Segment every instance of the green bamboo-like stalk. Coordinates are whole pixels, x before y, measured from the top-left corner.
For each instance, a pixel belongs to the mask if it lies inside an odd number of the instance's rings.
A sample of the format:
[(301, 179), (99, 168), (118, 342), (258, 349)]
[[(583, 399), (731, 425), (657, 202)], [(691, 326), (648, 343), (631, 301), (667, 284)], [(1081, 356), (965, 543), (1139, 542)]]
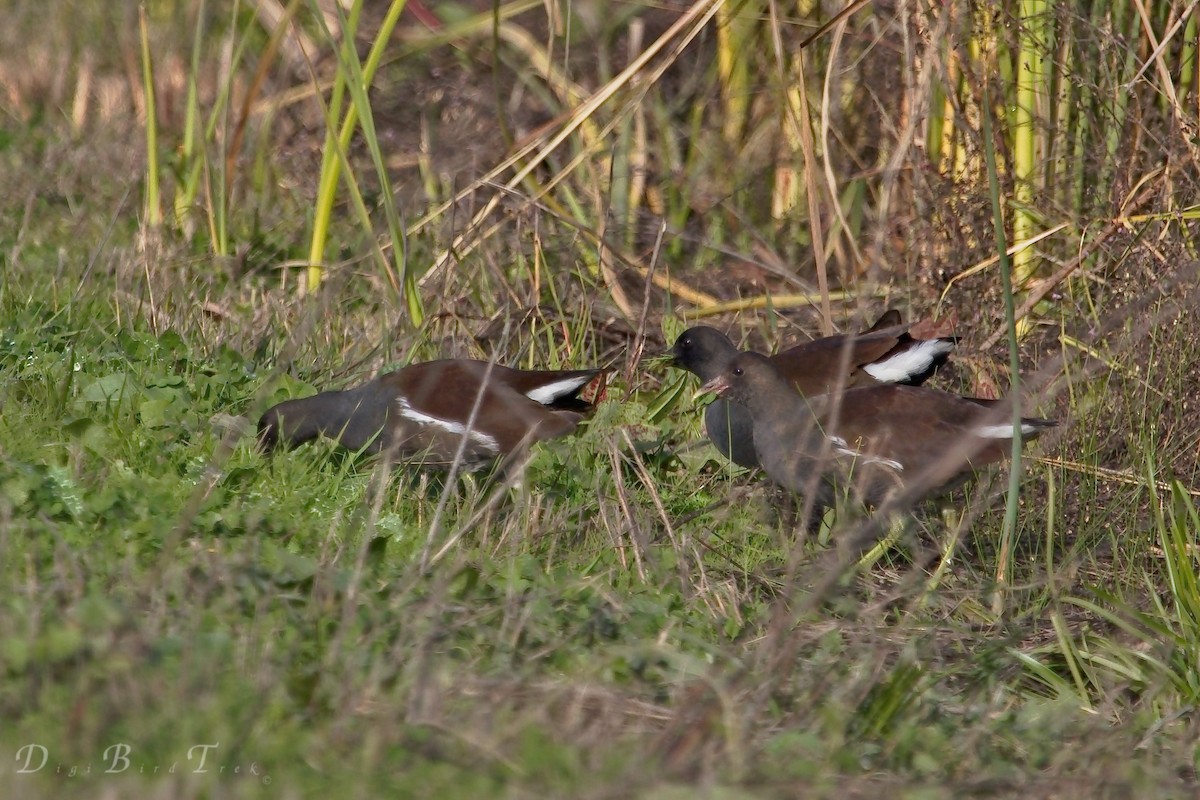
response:
[(139, 6), (139, 25), (146, 117), (146, 144), (147, 152), (145, 209), (147, 223), (154, 228), (161, 227), (163, 219), (160, 196), (156, 109), (154, 84), (145, 8), (144, 4)]
[[(1070, 172), (1071, 180), (1069, 205), (1077, 221), (1082, 220), (1087, 212), (1087, 201), (1088, 173), (1087, 164), (1088, 146), (1095, 138), (1092, 113), (1097, 104), (1097, 99), (1087, 82), (1080, 81), (1073, 85), (1071, 100), (1072, 107)], [(1099, 66), (1099, 60), (1093, 44), (1081, 39), (1075, 49), (1074, 56), (1079, 61)]]
[[(318, 288), (324, 273), (324, 256), (342, 162), (338, 153), (344, 153), (349, 145), (349, 136), (339, 137), (336, 126), (327, 122), (322, 150), (322, 162), (314, 211), (313, 228), (310, 244), (307, 277), (307, 291), (312, 292)], [(327, 108), (327, 120), (336, 121), (342, 114), (346, 75), (341, 68), (336, 70)], [(355, 0), (347, 16), (347, 25), (342, 30), (343, 41), (353, 42), (361, 12), (362, 0)], [(353, 126), (348, 124), (341, 128), (342, 133), (353, 132)], [(353, 109), (346, 111), (346, 122), (350, 121)]]
[[(686, 121), (683, 135), (676, 136), (668, 109), (661, 104), (655, 104), (656, 127), (661, 133), (658, 141), (660, 152), (667, 155), (666, 163), (676, 175), (695, 175), (695, 166), (701, 159), (700, 136), (704, 110), (701, 104), (693, 104)], [(663, 205), (668, 224), (674, 230), (685, 230), (692, 212), (692, 207), (687, 198), (688, 190), (685, 181), (665, 182), (662, 187)], [(674, 261), (684, 256), (686, 248), (685, 237), (673, 236), (668, 239), (666, 253), (670, 260)]]
[[(937, 169), (941, 170), (946, 162), (945, 139), (948, 130), (952, 130), (952, 122), (948, 119), (947, 110), (947, 92), (940, 80), (933, 79), (930, 83), (931, 93), (927, 120), (926, 139), (926, 152), (932, 165)], [(948, 57), (947, 48), (943, 51), (943, 59)]]
[[(950, 101), (952, 97), (959, 99), (961, 108), (960, 76), (962, 71), (958, 69), (957, 52), (952, 40), (948, 38), (939, 44), (939, 58), (943, 68), (943, 72), (930, 80), (930, 96), (926, 132), (926, 152), (931, 165), (942, 175), (953, 174), (956, 131), (955, 105)], [(954, 15), (953, 7), (939, 12)], [(931, 11), (930, 25), (935, 24)]]
[(758, 0), (728, 0), (718, 9), (716, 21), (717, 41), (717, 66), (722, 98), (722, 131), (725, 142), (732, 147), (740, 148), (748, 119), (752, 92), (751, 55), (759, 45), (755, 38), (758, 27), (759, 5)]
[(794, 226), (800, 221), (790, 212), (798, 206), (803, 198), (802, 181), (798, 171), (798, 155), (802, 149), (798, 127), (800, 102), (798, 94), (805, 89), (797, 76), (797, 64), (789, 62), (784, 52), (781, 22), (772, 4), (770, 18), (764, 29), (764, 36), (770, 38), (779, 72), (780, 100), (778, 104), (780, 111), (778, 122), (772, 120), (769, 124), (779, 126), (778, 142), (776, 146), (774, 173), (771, 187), (770, 218), (776, 221), (787, 220)]
[[(1103, 139), (1105, 146), (1105, 159), (1099, 171), (1099, 179), (1096, 185), (1096, 196), (1102, 200), (1107, 197), (1112, 187), (1119, 158), (1119, 149), (1123, 138), (1129, 103), (1134, 94), (1123, 85), (1122, 76), (1128, 78), (1134, 74), (1138, 60), (1137, 47), (1126, 47), (1123, 63), (1114, 64), (1115, 76), (1105, 84), (1111, 87), (1108, 95), (1096, 98), (1101, 107), (1099, 112), (1105, 120)], [(1125, 0), (1113, 0), (1107, 11), (1112, 28), (1122, 32), (1127, 42), (1137, 42), (1140, 23), (1137, 13), (1133, 11)], [(1105, 22), (1101, 17), (1097, 23)], [(1102, 9), (1104, 4), (1097, 4)]]
[[(234, 81), (228, 77), (219, 84), (217, 95), (202, 127), (201, 112), (196, 77), (202, 69), (202, 56), (206, 31), (202, 23), (207, 17), (206, 0), (202, 0), (198, 8), (186, 100), (184, 138), (180, 148), (176, 192), (173, 203), (173, 211), (176, 225), (190, 239), (195, 225), (194, 216), (203, 189), (206, 200), (203, 206), (211, 250), (218, 256), (227, 256), (230, 251), (229, 235), (228, 158), (209, 159), (208, 146), (216, 141), (218, 128), (226, 124), (230, 92)], [(228, 61), (229, 74), (233, 75), (253, 37), (242, 36)], [(231, 29), (227, 36), (236, 37), (237, 31)]]
[(795, 167), (803, 148), (800, 125), (804, 124), (801, 115), (801, 93), (806, 90), (801, 82), (801, 74), (797, 59), (790, 65), (788, 73), (790, 85), (784, 91), (782, 130), (780, 137), (780, 151), (776, 158), (776, 167), (773, 179), (771, 217), (776, 220), (784, 218), (791, 210), (800, 206), (805, 196), (803, 177)]
[[(1020, 0), (1017, 64), (1014, 69), (1016, 102), (1013, 111), (1013, 201), (1012, 221), (1014, 242), (1024, 242), (1036, 235), (1037, 221), (1030, 212), (1038, 183), (1039, 161), (1039, 144), (1040, 95), (1046, 86), (1042, 51), (1048, 38), (1046, 28), (1048, 17), (1046, 0)], [(1014, 255), (1012, 278), (1019, 291), (1030, 281), (1036, 269), (1035, 248), (1023, 248)]]
[[(1147, 4), (1147, 10), (1150, 17), (1150, 26), (1154, 33), (1155, 41), (1161, 41), (1163, 32), (1169, 27), (1168, 19), (1172, 16), (1171, 7), (1175, 4), (1167, 2)], [(1170, 118), (1174, 115), (1171, 108), (1170, 95), (1165, 91), (1166, 87), (1161, 87), (1165, 90), (1157, 92), (1157, 104), (1159, 113), (1165, 118)], [(1169, 76), (1162, 76), (1164, 80), (1170, 80)], [(1171, 86), (1172, 92), (1175, 86)]]
[(616, 234), (627, 250), (632, 246), (636, 232), (636, 206), (638, 201), (637, 180), (634, 175), (635, 170), (642, 168), (639, 155), (639, 139), (636, 128), (637, 124), (635, 118), (625, 115), (618, 126), (612, 154), (608, 195), (610, 220), (618, 227)]
[[(1082, 115), (1078, 113), (1079, 91), (1072, 81), (1060, 70), (1055, 70), (1054, 108), (1052, 113), (1054, 121), (1053, 134), (1049, 139), (1050, 151), (1047, 156), (1050, 190), (1063, 207), (1072, 208), (1075, 214), (1075, 219), (1079, 219), (1078, 209), (1071, 207), (1071, 166), (1074, 155), (1074, 132), (1072, 126), (1079, 123)], [(1068, 23), (1058, 30), (1055, 60), (1058, 65), (1069, 65), (1077, 54), (1072, 27)]]
[[(194, 168), (204, 173), (205, 179), (200, 185), (204, 187), (207, 196), (206, 211), (211, 246), (217, 255), (225, 256), (230, 253), (229, 230), (229, 178), (227, 172), (230, 160), (222, 157), (209, 160), (206, 147), (196, 151)], [(227, 76), (220, 87), (204, 131), (204, 143), (216, 142), (218, 127), (227, 128), (230, 94), (234, 81)], [(242, 63), (244, 51), (252, 37), (243, 36), (234, 49), (229, 62), (229, 74), (233, 75), (234, 65)], [(231, 38), (237, 34), (232, 29), (228, 34)], [(210, 174), (213, 169), (216, 174)]]
[[(965, 174), (971, 158), (970, 151), (966, 143), (966, 129), (969, 123), (965, 120), (956, 120), (957, 134), (951, 136), (949, 146), (951, 150), (950, 174), (956, 178)], [(961, 109), (965, 106), (965, 100), (969, 95), (968, 79), (966, 72), (958, 62), (956, 57), (954, 63), (954, 73), (955, 77), (954, 88)], [(975, 40), (973, 36), (969, 43), (969, 52), (974, 49)]]
[[(368, 82), (365, 77), (362, 65), (354, 48), (350, 46), (341, 48), (339, 69), (350, 73), (346, 85), (351, 96), (352, 110), (356, 113), (380, 183), (380, 194), (392, 244), (391, 252), (395, 261), (392, 270), (378, 246), (375, 252), (385, 271), (395, 284), (395, 275), (399, 274), (399, 289), (405, 302), (409, 317), (413, 325), (421, 325), (425, 316), (413, 273), (408, 267), (406, 255), (406, 235), (395, 205), (394, 192), (375, 128), (373, 114), (367, 92)], [(368, 231), (372, 229), (369, 215), (359, 193), (355, 191), (356, 206), (364, 229)], [(347, 23), (340, 6), (336, 6), (343, 26)], [(344, 150), (339, 149), (339, 162), (344, 165)], [(336, 120), (331, 118), (329, 124), (336, 124)], [(352, 178), (347, 168), (346, 177)]]
[[(982, 19), (978, 12), (972, 23), (972, 32), (967, 41), (968, 64), (979, 65), (979, 73), (987, 76), (997, 67), (984, 61), (984, 52), (992, 53), (993, 57), (1002, 49), (996, 42), (989, 22)], [(965, 176), (973, 169), (973, 165), (977, 158), (964, 143), (958, 147), (959, 158), (954, 172), (954, 176)], [(974, 104), (974, 88), (967, 80), (968, 69), (964, 69), (959, 88), (959, 100), (965, 107), (968, 102)], [(974, 123), (973, 115), (970, 122)]]
[(866, 183), (860, 179), (847, 181), (839, 198), (839, 202), (847, 229), (848, 240), (857, 241), (862, 235), (863, 222), (866, 214), (867, 198), (868, 200)]
[(188, 77), (185, 110), (184, 137), (180, 151), (182, 182), (177, 188), (174, 199), (174, 209), (175, 223), (189, 239), (194, 225), (193, 215), (195, 203), (198, 196), (202, 161), (196, 157), (200, 126), (200, 112), (196, 76), (200, 74), (200, 57), (204, 33), (204, 22), (206, 18), (206, 0), (200, 0), (197, 10), (197, 18), (194, 33), (190, 73)]
[(992, 205), (994, 228), (1001, 275), (1010, 358), (1010, 381), (1009, 394), (1012, 404), (1012, 423), (1013, 427), (1012, 454), (1004, 520), (996, 567), (996, 592), (993, 603), (993, 612), (998, 616), (1003, 612), (1006, 590), (1012, 571), (1012, 548), (1016, 530), (1019, 494), (1022, 442), (1021, 430), (1022, 418), (1019, 397), (1019, 358), (1012, 268), (1007, 253), (1008, 247), (992, 133), (990, 93), (984, 83), (984, 106), (982, 115), (983, 145)]
[(1197, 13), (1193, 13), (1186, 24), (1183, 36), (1183, 43), (1180, 53), (1180, 71), (1177, 83), (1177, 94), (1181, 105), (1195, 87), (1197, 79), (1197, 38), (1199, 30)]
[[(609, 205), (608, 213), (610, 221), (618, 227), (616, 234), (627, 250), (632, 244), (635, 232), (634, 217), (636, 210), (633, 206), (632, 188), (634, 184), (633, 171), (636, 158), (633, 154), (636, 146), (635, 141), (634, 120), (632, 115), (624, 115), (617, 125), (615, 138), (611, 153), (607, 192)], [(637, 57), (635, 52), (631, 57)]]
[(985, 66), (985, 76), (995, 69), (999, 74), (999, 85), (1004, 88), (1000, 100), (1006, 131), (1014, 130), (1017, 124), (1016, 109), (1016, 97), (1010, 94), (1016, 88), (1015, 61), (1013, 55), (1011, 42), (1006, 38), (1004, 29), (997, 30), (993, 16), (989, 11), (992, 6), (986, 4), (980, 4), (978, 12), (985, 20), (982, 31), (982, 38), (979, 44), (979, 54), (986, 53), (990, 54), (989, 59)]
[[(314, 291), (323, 279), (323, 262), (335, 196), (341, 169), (341, 159), (337, 153), (348, 150), (358, 119), (356, 108), (351, 103), (346, 109), (340, 130), (327, 127), (309, 252), (308, 291)], [(407, 0), (393, 0), (376, 36), (362, 69), (363, 88), (369, 87)], [(354, 37), (362, 8), (362, 0), (355, 0), (346, 18), (347, 25), (342, 32), (343, 42), (350, 47), (354, 47)], [(339, 69), (332, 89), (329, 107), (334, 120), (341, 114), (346, 75)]]

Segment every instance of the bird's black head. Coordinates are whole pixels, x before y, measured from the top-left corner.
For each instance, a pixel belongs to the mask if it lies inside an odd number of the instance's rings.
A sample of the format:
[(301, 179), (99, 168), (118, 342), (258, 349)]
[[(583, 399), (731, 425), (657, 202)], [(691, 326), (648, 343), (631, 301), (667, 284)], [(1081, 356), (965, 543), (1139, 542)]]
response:
[(709, 381), (721, 373), (729, 362), (739, 351), (724, 334), (710, 327), (704, 326), (696, 326), (685, 331), (678, 337), (670, 353), (672, 360), (675, 365), (696, 375), (703, 381)]
[(258, 446), (261, 451), (269, 454), (276, 450), (280, 443), (280, 434), (279, 429), (281, 421), (275, 409), (270, 409), (260, 417), (257, 427), (257, 436)]
[(713, 392), (725, 399), (746, 406), (751, 406), (755, 398), (761, 398), (773, 392), (781, 392), (788, 397), (795, 393), (766, 356), (752, 352), (740, 352), (727, 362), (724, 369), (701, 388)]

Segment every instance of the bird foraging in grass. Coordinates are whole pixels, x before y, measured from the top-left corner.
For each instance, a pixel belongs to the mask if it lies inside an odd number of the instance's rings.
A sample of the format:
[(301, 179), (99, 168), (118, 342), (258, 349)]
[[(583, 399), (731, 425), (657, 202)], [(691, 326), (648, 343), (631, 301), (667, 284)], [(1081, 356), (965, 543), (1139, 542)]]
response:
[[(883, 383), (921, 384), (945, 363), (956, 343), (954, 338), (917, 339), (910, 336), (898, 311), (888, 310), (869, 330), (861, 333), (826, 337), (791, 348), (770, 357), (770, 362), (798, 393), (806, 397)], [(753, 440), (753, 427), (750, 412), (745, 408), (720, 397), (705, 409), (705, 426), (708, 437), (721, 453), (741, 466), (756, 467), (760, 464)], [(678, 337), (671, 351), (673, 364), (694, 373), (704, 384), (719, 375), (740, 352), (724, 334), (708, 326), (697, 326), (686, 331)]]
[[(809, 397), (801, 396), (768, 358), (755, 353), (740, 353), (701, 388), (744, 408), (751, 417), (753, 444), (764, 471), (774, 482), (795, 493), (810, 494), (817, 508), (832, 506), (837, 489), (850, 489), (866, 503), (877, 504), (896, 490), (917, 499), (952, 488), (981, 467), (1003, 460), (1010, 452), (1014, 429), (1010, 407), (1005, 402), (964, 397), (924, 387), (886, 384)], [(1022, 418), (1019, 432), (1029, 440), (1057, 424), (1047, 419)]]
[(518, 370), (480, 360), (448, 359), (415, 364), (380, 376), (355, 389), (323, 392), (311, 397), (283, 401), (267, 410), (258, 421), (259, 442), (267, 450), (295, 446), (322, 436), (335, 439), (345, 448), (415, 460), (426, 466), (449, 466), (461, 452), (462, 463), (475, 467), (509, 455), (527, 444), (571, 434), (593, 406), (580, 397), (583, 390), (607, 371), (600, 369), (572, 370)]

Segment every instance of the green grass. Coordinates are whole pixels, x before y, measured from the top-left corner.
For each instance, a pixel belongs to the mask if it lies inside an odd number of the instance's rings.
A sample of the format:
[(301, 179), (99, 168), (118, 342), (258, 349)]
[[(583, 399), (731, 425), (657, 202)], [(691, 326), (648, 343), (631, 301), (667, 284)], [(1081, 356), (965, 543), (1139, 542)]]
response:
[[(954, 559), (934, 576), (947, 532), (935, 507), (920, 510), (912, 535), (868, 571), (833, 574), (855, 520), (848, 510), (814, 537), (798, 532), (775, 492), (721, 463), (700, 441), (700, 416), (664, 365), (629, 355), (660, 353), (695, 304), (666, 290), (674, 280), (718, 297), (793, 290), (813, 272), (785, 265), (803, 216), (771, 222), (760, 203), (766, 96), (744, 97), (780, 69), (746, 61), (725, 78), (694, 63), (595, 112), (597, 129), (616, 121), (631, 162), (641, 135), (670, 169), (649, 177), (674, 227), (659, 249), (657, 223), (640, 230), (629, 171), (611, 268), (600, 269), (588, 220), (601, 218), (607, 174), (591, 130), (571, 139), (504, 200), (503, 215), (464, 235), (492, 184), (476, 187), (479, 204), (424, 216), (467, 181), (470, 164), (440, 145), (484, 81), (440, 104), (435, 93), (492, 69), (479, 17), (464, 17), (463, 41), (407, 44), (405, 59), (379, 66), (394, 93), (347, 93), (374, 122), (336, 158), (358, 183), (331, 208), (321, 291), (303, 298), (294, 290), (310, 248), (321, 144), (336, 121), (322, 109), (276, 111), (248, 136), (227, 197), (218, 124), (198, 136), (227, 98), (199, 80), (158, 130), (162, 171), (180, 140), (178, 175), (160, 174), (163, 202), (186, 195), (200, 224), (149, 230), (140, 207), (144, 128), (96, 120), (82, 138), (58, 115), (54, 86), (29, 89), (30, 114), (4, 107), (13, 123), (0, 137), (0, 166), (11, 187), (0, 201), (0, 393), (0, 794), (6, 797), (123, 796), (754, 797), (1187, 796), (1195, 792), (1198, 627), (1195, 372), (1189, 229), (1166, 212), (1105, 243), (1078, 282), (1044, 301), (1020, 353), (1030, 387), (1052, 384), (1032, 407), (1067, 424), (1036, 451), (1074, 463), (1027, 463), (1010, 554), (1001, 551), (1002, 503), (982, 489), (971, 494)], [(414, 359), (489, 355), (518, 366), (610, 364), (617, 374), (606, 401), (579, 435), (539, 446), (520, 474), (444, 476), (391, 471), (322, 443), (264, 458), (245, 431), (270, 402), (356, 382)], [(878, 290), (930, 308), (939, 269), (980, 260), (986, 241), (981, 182), (933, 179), (918, 170), (888, 207), (866, 151), (830, 167), (864, 188), (845, 212), (863, 249), (910, 217), (918, 240), (926, 206), (962, 225), (900, 254)], [(986, 274), (954, 287), (965, 355), (938, 385), (973, 391), (1000, 362), (972, 349), (997, 327), (1002, 299)], [(162, 78), (171, 53), (204, 78), (218, 48), (180, 23), (195, 4), (149, 5), (151, 66)], [(621, 68), (587, 72), (588, 49), (623, 37), (631, 20), (580, 19), (554, 43), (555, 67), (584, 86)], [(771, 347), (817, 329), (813, 312), (770, 307), (741, 315), (753, 343)], [(727, 127), (696, 109), (733, 90), (747, 142), (734, 170), (702, 143), (722, 140)], [(266, 45), (253, 20), (217, 17), (204, 27), (261, 55)], [(832, 277), (877, 293), (831, 236)], [(387, 161), (417, 130), (432, 138), (408, 173)], [(849, 116), (826, 140), (851, 148), (863, 111), (843, 97)], [(75, 24), (86, 31), (105, 23), (104, 10), (84, 4)], [(1007, 562), (1003, 614), (991, 606), (999, 562)], [(732, 274), (757, 260), (775, 266), (743, 284)], [(23, 6), (11, 29), (35, 31), (37, 8)], [(539, 85), (536, 103), (553, 111), (570, 103)], [(95, 64), (140, 64), (135, 36), (130, 61), (106, 50)], [(372, 195), (388, 186), (391, 168), (397, 208)], [(505, 44), (499, 63), (535, 57)]]
[[(218, 446), (233, 417), (329, 380), (319, 366), (305, 380), (276, 376), (271, 361), (210, 340), (195, 328), (154, 330), (130, 300), (113, 301), (107, 275), (72, 293), (77, 274), (46, 283), (32, 256), (0, 293), (4, 348), (0, 507), (3, 583), (4, 747), (46, 743), (53, 766), (92, 768), (91, 778), (17, 775), (10, 757), (4, 781), (28, 796), (168, 782), (186, 796), (250, 796), (262, 790), (260, 775), (102, 776), (105, 748), (127, 743), (133, 768), (188, 764), (187, 749), (208, 742), (222, 766), (255, 764), (276, 791), (439, 792), (471, 797), (514, 788), (541, 796), (577, 796), (584, 785), (621, 793), (701, 779), (770, 796), (804, 784), (819, 793), (880, 782), (949, 797), (973, 787), (1030, 788), (1088, 772), (1088, 779), (1154, 793), (1191, 759), (1187, 718), (1170, 719), (1192, 703), (1191, 614), (1195, 585), (1159, 584), (1146, 548), (1169, 544), (1177, 570), (1187, 570), (1195, 507), (1179, 496), (1166, 517), (1134, 530), (1136, 502), (1108, 515), (1137, 571), (1111, 586), (1108, 575), (1122, 563), (1085, 545), (1042, 568), (1037, 520), (1069, 509), (1026, 510), (1021, 534), (1029, 550), (1014, 583), (1015, 609), (1005, 621), (992, 621), (985, 601), (997, 512), (981, 521), (932, 601), (915, 605), (903, 559), (802, 612), (824, 548), (807, 544), (795, 587), (779, 583), (793, 537), (766, 508), (767, 492), (705, 511), (734, 490), (727, 476), (696, 455), (671, 458), (674, 448), (697, 433), (698, 417), (681, 406), (658, 428), (638, 401), (606, 404), (583, 435), (539, 448), (521, 484), (464, 530), (498, 484), (478, 475), (453, 484), (400, 472), (380, 485), (372, 465), (316, 445), (266, 460), (243, 437), (226, 458)], [(455, 491), (432, 546), (460, 537), (426, 574), (416, 569), (443, 491)], [(1062, 659), (1067, 644), (1088, 651), (1080, 684)], [(1166, 605), (1129, 609), (1155, 585), (1168, 592)], [(1079, 498), (1080, 478), (1060, 473), (1059, 498)], [(1154, 743), (1145, 757), (1129, 759), (1130, 747), (1149, 735)], [(1052, 623), (1064, 613), (1067, 626), (1056, 639)], [(789, 628), (772, 629), (781, 611)]]

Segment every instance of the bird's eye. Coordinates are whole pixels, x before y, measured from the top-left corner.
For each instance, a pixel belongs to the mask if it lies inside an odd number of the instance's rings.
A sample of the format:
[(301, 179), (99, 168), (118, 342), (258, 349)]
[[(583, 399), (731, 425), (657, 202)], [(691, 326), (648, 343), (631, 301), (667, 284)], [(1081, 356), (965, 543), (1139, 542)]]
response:
[(689, 337), (681, 340), (679, 344), (683, 348), (690, 348), (692, 345), (692, 341)]
[(744, 373), (744, 369), (740, 367), (736, 367), (733, 371), (735, 376), (742, 376)]

